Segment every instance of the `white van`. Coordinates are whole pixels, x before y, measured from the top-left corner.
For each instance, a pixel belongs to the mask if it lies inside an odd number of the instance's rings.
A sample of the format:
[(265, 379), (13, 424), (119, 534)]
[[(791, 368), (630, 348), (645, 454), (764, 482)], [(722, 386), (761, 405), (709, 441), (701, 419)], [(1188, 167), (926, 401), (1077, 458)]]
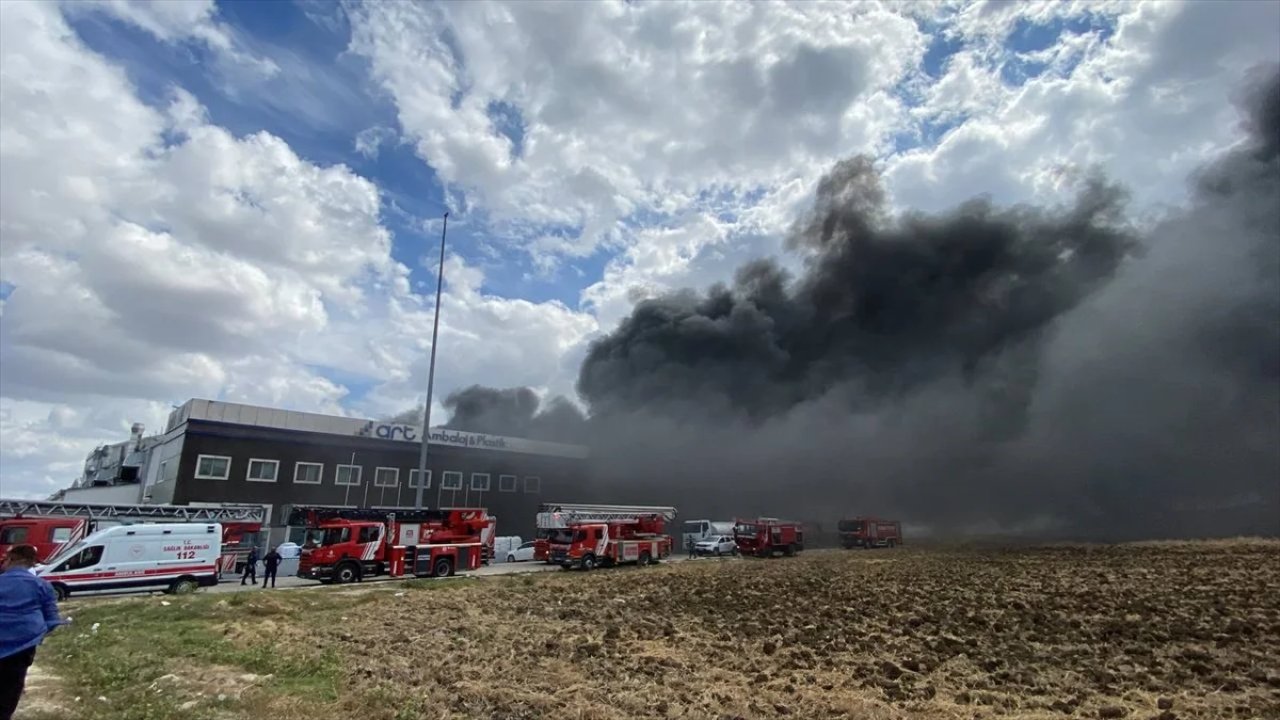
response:
[(37, 567), (35, 573), (52, 584), (59, 599), (65, 599), (75, 592), (94, 590), (160, 589), (170, 592), (190, 592), (198, 587), (218, 584), (222, 530), (221, 523), (169, 523), (120, 525), (102, 529), (60, 552), (46, 564)]

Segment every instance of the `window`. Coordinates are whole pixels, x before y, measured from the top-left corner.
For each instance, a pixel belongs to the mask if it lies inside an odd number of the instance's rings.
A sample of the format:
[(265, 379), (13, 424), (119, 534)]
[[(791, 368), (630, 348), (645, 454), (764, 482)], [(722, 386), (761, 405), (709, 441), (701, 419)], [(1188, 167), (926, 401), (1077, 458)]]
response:
[(541, 482), (540, 477), (534, 476), (529, 476), (524, 478), (524, 493), (540, 493), (540, 486)]
[[(377, 542), (379, 528), (375, 526), (364, 526), (366, 527), (361, 527), (358, 536), (358, 542), (361, 543)], [(375, 475), (375, 485), (377, 479)]]
[(490, 490), (491, 482), (489, 473), (472, 473), (471, 478), (470, 489), (473, 491), (486, 492)]
[(301, 462), (295, 463), (295, 472), (293, 482), (297, 484), (318, 484), (322, 483), (323, 464), (319, 463)]
[(0, 529), (0, 544), (7, 545), (13, 545), (25, 543), (29, 531), (29, 527), (9, 527)]
[(461, 472), (453, 471), (444, 471), (442, 478), (441, 489), (448, 490), (460, 490), (464, 486), (462, 481), (463, 475)]
[(156, 482), (162, 482), (165, 480), (167, 467), (169, 461), (166, 460), (161, 462), (158, 467), (158, 472), (156, 478)]
[(51, 542), (60, 544), (68, 542), (71, 538), (72, 534), (72, 528), (59, 527), (61, 528), (53, 528), (51, 535)]
[[(415, 469), (410, 470), (409, 487), (417, 489), (419, 485), (420, 470)], [(425, 477), (426, 479), (424, 489), (429, 489), (431, 486), (432, 474), (432, 470), (427, 470)]]
[(101, 559), (104, 546), (96, 545), (87, 548), (63, 562), (55, 571), (68, 571), (95, 566)]
[(336, 467), (335, 484), (342, 486), (356, 486), (360, 485), (362, 470), (361, 466), (351, 465), (339, 465)]
[(378, 467), (375, 471), (375, 476), (374, 485), (378, 487), (398, 487), (398, 482), (399, 468)]
[(349, 542), (351, 532), (349, 527), (344, 527), (340, 528), (328, 528), (319, 531), (320, 537), (318, 541), (320, 545), (327, 546)]
[(229, 476), (230, 472), (231, 458), (227, 456), (199, 455), (197, 459), (197, 464), (195, 475), (196, 479), (205, 479), (226, 480)]
[(515, 492), (517, 489), (517, 477), (513, 475), (500, 475), (500, 486), (499, 488), (500, 492)]
[(248, 468), (246, 476), (246, 480), (256, 482), (275, 482), (277, 478), (279, 462), (275, 460), (259, 459), (250, 459), (248, 463)]

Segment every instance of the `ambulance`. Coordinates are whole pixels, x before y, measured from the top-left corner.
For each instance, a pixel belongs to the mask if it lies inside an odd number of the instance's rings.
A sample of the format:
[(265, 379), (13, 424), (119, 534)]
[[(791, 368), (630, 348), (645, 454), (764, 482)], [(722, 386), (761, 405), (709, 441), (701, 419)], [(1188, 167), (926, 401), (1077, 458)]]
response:
[(170, 593), (192, 592), (199, 587), (217, 585), (219, 577), (219, 560), (222, 549), (222, 527), (220, 523), (150, 523), (112, 526), (92, 533), (79, 542), (62, 550), (46, 564), (38, 566), (34, 571), (53, 586), (60, 601), (78, 592), (110, 590), (163, 590)]

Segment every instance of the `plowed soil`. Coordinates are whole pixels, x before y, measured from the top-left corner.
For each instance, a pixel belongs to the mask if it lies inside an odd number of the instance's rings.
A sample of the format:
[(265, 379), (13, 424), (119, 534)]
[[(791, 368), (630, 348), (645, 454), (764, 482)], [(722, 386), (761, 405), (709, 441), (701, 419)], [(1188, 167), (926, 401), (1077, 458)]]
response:
[[(399, 584), (351, 598), (326, 590), (255, 595), (236, 604), (204, 597), (180, 599), (162, 610), (190, 619), (247, 657), (266, 646), (283, 668), (274, 684), (262, 665), (241, 664), (264, 679), (211, 709), (215, 717), (358, 717), (364, 720), (427, 718), (533, 719), (748, 718), (1280, 718), (1280, 543), (1239, 541), (997, 551), (809, 551), (796, 558), (723, 560), (449, 583)], [(333, 672), (333, 694), (310, 688), (295, 691), (289, 672), (323, 672)], [(234, 666), (237, 655), (222, 653), (216, 663)], [(183, 718), (201, 711), (184, 698)], [(111, 612), (128, 613), (131, 602), (114, 603)], [(108, 609), (85, 606), (94, 621)], [(194, 650), (182, 664), (200, 664)]]

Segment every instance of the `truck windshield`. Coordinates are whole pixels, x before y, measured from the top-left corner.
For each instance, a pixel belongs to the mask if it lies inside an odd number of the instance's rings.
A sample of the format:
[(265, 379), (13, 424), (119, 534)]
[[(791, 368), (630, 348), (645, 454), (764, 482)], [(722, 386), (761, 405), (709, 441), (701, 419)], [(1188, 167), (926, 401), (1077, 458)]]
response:
[(838, 522), (838, 532), (862, 532), (864, 525), (863, 521), (846, 520)]
[(703, 525), (702, 521), (689, 521), (684, 523), (682, 533), (685, 534), (701, 534), (703, 531)]
[(572, 542), (574, 534), (572, 530), (562, 529), (551, 532), (549, 540), (551, 543), (564, 544), (568, 544)]
[(26, 541), (28, 534), (28, 527), (24, 526), (8, 526), (6, 527), (0, 527), (0, 545), (13, 545), (20, 544)]
[(735, 526), (735, 534), (746, 537), (754, 537), (757, 532), (757, 525), (740, 523)]
[(323, 546), (328, 546), (348, 542), (350, 541), (350, 528), (346, 527), (340, 528), (329, 528), (323, 529), (319, 544)]

